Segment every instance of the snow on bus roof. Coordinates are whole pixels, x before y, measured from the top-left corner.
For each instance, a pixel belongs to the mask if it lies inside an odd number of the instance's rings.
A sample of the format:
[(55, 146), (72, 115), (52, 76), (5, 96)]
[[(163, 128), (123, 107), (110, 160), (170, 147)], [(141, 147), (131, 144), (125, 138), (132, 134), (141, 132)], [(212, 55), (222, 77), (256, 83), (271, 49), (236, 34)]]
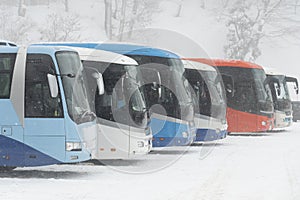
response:
[(199, 58), (189, 58), (189, 60), (197, 61), (203, 63), (213, 66), (222, 67), (237, 67), (246, 68), (259, 69), (263, 69), (263, 67), (259, 65), (249, 62), (240, 60), (226, 59), (217, 59)]
[(73, 49), (78, 52), (81, 60), (97, 61), (102, 62), (119, 64), (124, 65), (138, 65), (138, 63), (133, 59), (129, 57), (119, 54), (112, 52), (102, 50), (85, 48), (79, 47), (70, 47)]
[(183, 64), (184, 64), (184, 68), (189, 69), (194, 69), (204, 71), (216, 71), (216, 69), (210, 65), (203, 63), (192, 60), (186, 59), (187, 58), (182, 58)]
[(179, 59), (180, 57), (174, 53), (171, 52), (167, 50), (142, 45), (125, 43), (116, 43), (118, 42), (112, 43), (99, 43), (95, 42), (95, 43), (91, 42), (85, 43), (78, 43), (74, 42), (76, 43), (43, 43), (41, 44), (59, 46), (63, 44), (68, 46), (77, 47), (88, 48), (101, 50), (108, 51), (124, 55), (138, 55), (151, 56), (167, 58), (174, 58)]

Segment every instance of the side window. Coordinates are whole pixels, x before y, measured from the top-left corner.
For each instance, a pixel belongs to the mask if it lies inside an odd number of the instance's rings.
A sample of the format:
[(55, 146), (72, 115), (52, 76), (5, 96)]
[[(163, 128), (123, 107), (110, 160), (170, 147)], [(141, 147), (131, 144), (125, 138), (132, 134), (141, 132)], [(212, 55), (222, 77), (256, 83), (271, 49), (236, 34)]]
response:
[(63, 117), (63, 112), (61, 98), (59, 94), (57, 98), (52, 98), (50, 94), (50, 89), (48, 83), (47, 74), (55, 74), (55, 68), (52, 60), (50, 56), (41, 54), (32, 54), (27, 56), (26, 70), (25, 79), (25, 117), (40, 118), (58, 118)]
[(11, 83), (12, 79), (14, 66), (16, 57), (16, 54), (0, 54), (0, 99), (8, 99), (10, 96)]

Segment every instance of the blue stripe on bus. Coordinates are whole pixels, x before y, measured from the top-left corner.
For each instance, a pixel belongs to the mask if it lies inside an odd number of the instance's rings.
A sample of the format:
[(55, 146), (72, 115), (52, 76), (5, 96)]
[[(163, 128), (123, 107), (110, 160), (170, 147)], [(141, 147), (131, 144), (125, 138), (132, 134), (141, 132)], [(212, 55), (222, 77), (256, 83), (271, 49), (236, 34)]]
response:
[(0, 166), (11, 166), (15, 167), (36, 166), (49, 165), (53, 164), (57, 164), (61, 163), (61, 162), (37, 150), (32, 148), (29, 146), (18, 141), (12, 139), (5, 136), (0, 135)]
[[(188, 145), (192, 143), (194, 139), (194, 135), (192, 131), (188, 125), (174, 122), (172, 122), (155, 118), (152, 118), (151, 121), (150, 125), (152, 130), (153, 138), (153, 139), (152, 143), (153, 147), (176, 146), (184, 146)], [(183, 137), (184, 132), (188, 133), (188, 137)]]
[(226, 137), (227, 135), (227, 130), (224, 130), (217, 133), (216, 130), (212, 129), (197, 129), (196, 132), (196, 141), (195, 139), (196, 143), (198, 141), (212, 141), (222, 139)]

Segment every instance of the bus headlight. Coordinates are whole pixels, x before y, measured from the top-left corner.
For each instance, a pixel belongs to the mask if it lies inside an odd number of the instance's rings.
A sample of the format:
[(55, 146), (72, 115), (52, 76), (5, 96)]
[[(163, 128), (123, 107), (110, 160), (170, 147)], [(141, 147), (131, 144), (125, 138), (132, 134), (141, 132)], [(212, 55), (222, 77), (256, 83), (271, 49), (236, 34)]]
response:
[(188, 137), (188, 133), (186, 132), (182, 132), (182, 136), (183, 138), (187, 138)]
[(263, 121), (261, 122), (262, 126), (266, 126), (267, 124), (267, 122)]
[(82, 143), (78, 142), (66, 142), (66, 151), (82, 151)]

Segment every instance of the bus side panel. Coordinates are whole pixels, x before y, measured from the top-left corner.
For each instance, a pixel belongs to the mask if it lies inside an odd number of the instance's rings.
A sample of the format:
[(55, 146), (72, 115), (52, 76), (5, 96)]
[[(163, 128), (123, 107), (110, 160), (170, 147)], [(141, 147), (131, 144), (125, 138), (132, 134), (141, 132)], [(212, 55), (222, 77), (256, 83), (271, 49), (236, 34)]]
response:
[(8, 99), (0, 99), (0, 111), (1, 109), (0, 118), (0, 166), (24, 166), (24, 154), (23, 133), (24, 129), (20, 124), (20, 122), (10, 100)]
[[(39, 152), (46, 154), (49, 158), (50, 165), (51, 163), (52, 165), (53, 159), (58, 160), (56, 163), (63, 162), (65, 159), (65, 153), (66, 149), (65, 144), (65, 139), (64, 118), (44, 118), (46, 119), (38, 118), (26, 118), (25, 120), (24, 143), (34, 148)], [(26, 160), (29, 159), (28, 163), (29, 162), (38, 162), (41, 157), (37, 154), (33, 154), (30, 152), (26, 152)], [(40, 159), (41, 163), (49, 164), (48, 161), (44, 159)], [(32, 161), (36, 159), (37, 161)]]
[(25, 157), (25, 165), (28, 166), (38, 166), (54, 164), (58, 164), (63, 162), (64, 155), (61, 155), (61, 152), (65, 152), (65, 150), (58, 147), (59, 146), (64, 146), (64, 137), (56, 137), (46, 136), (42, 137), (36, 136), (26, 136), (24, 140), (26, 145), (30, 146), (34, 146), (34, 148), (35, 149), (31, 148), (24, 149)]
[(15, 166), (13, 167), (21, 166), (21, 167), (25, 165), (24, 160), (24, 144), (7, 136), (5, 136), (1, 134), (0, 137), (0, 166)]

